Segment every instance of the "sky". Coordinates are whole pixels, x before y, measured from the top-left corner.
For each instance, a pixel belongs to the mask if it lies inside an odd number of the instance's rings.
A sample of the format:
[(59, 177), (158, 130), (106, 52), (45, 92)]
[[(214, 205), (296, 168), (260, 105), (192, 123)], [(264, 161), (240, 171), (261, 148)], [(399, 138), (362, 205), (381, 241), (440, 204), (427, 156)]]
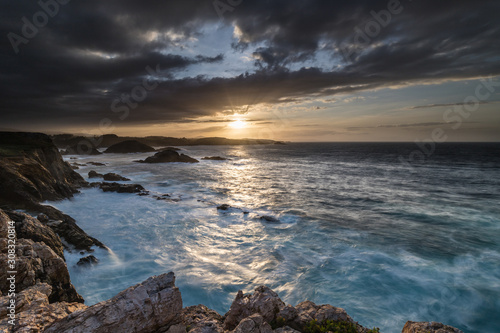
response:
[(0, 130), (15, 130), (98, 135), (110, 133), (132, 136), (210, 137), (247, 138), (295, 141), (500, 141), (500, 1), (477, 1), (369, 0), (359, 1), (295, 0), (186, 0), (179, 1), (138, 0), (0, 0)]

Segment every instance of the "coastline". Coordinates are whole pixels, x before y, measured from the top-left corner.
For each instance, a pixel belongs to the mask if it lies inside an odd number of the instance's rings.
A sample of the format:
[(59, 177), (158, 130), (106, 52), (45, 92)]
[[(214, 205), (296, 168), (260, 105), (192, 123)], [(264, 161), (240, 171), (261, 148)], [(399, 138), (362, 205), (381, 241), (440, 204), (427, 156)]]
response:
[[(45, 200), (58, 200), (69, 198), (82, 187), (91, 186), (65, 162), (48, 136), (41, 134), (9, 134), (0, 137), (10, 145), (27, 147), (22, 156), (10, 156), (1, 158), (2, 178), (1, 208), (5, 208), (6, 213), (0, 212), (2, 245), (8, 245), (8, 224), (14, 222), (18, 244), (16, 255), (28, 278), (17, 291), (17, 302), (21, 310), (18, 314), (18, 331), (31, 331), (63, 332), (67, 330), (86, 332), (128, 331), (133, 332), (251, 332), (304, 332), (315, 329), (314, 324), (343, 323), (358, 332), (371, 332), (366, 328), (360, 326), (341, 309), (328, 305), (318, 306), (310, 302), (301, 303), (294, 307), (285, 305), (273, 291), (266, 287), (258, 287), (253, 295), (244, 295), (239, 292), (228, 313), (222, 316), (203, 306), (183, 308), (180, 293), (176, 287), (173, 273), (153, 277), (138, 285), (127, 289), (111, 299), (87, 308), (82, 304), (83, 300), (71, 284), (62, 249), (80, 250), (90, 255), (92, 246), (107, 247), (81, 230), (73, 219), (52, 207), (39, 204)], [(436, 323), (416, 323), (408, 322), (402, 332), (461, 332), (456, 329)], [(9, 328), (7, 312), (0, 312), (0, 328)], [(3, 284), (6, 279), (2, 276), (2, 304), (8, 304), (9, 298)], [(38, 215), (37, 219), (12, 210), (23, 209)], [(8, 256), (7, 246), (2, 246), (2, 256)], [(98, 313), (104, 314), (98, 320), (92, 319)], [(126, 299), (139, 306), (129, 307)], [(150, 307), (150, 313), (143, 310)]]

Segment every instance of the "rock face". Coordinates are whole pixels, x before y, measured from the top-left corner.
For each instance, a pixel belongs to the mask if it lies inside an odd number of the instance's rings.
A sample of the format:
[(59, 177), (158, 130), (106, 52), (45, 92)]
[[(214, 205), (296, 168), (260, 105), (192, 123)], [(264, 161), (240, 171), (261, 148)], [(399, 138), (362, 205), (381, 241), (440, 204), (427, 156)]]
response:
[(151, 152), (155, 151), (155, 149), (147, 145), (135, 140), (128, 140), (113, 145), (108, 148), (104, 153), (120, 153), (124, 154), (129, 153), (134, 153)]
[(77, 263), (78, 266), (90, 266), (99, 263), (99, 261), (94, 255), (90, 255), (86, 257), (80, 259)]
[(77, 173), (71, 167), (68, 163), (64, 162), (58, 150), (47, 135), (36, 133), (22, 133), (0, 132), (0, 184), (0, 206), (8, 206), (12, 208), (31, 209), (37, 206), (39, 202), (47, 200), (59, 200), (71, 197), (77, 192), (77, 188), (88, 183)]
[(88, 177), (91, 178), (103, 178), (104, 176), (105, 175), (95, 172), (97, 171), (92, 170), (90, 172), (89, 170)]
[[(61, 319), (73, 312), (88, 308), (83, 303), (76, 303), (60, 302), (49, 304), (49, 297), (52, 293), (52, 287), (45, 283), (37, 283), (37, 284), (24, 290), (16, 295), (17, 321), (16, 320), (15, 332), (41, 332), (56, 320)], [(0, 332), (8, 332), (11, 326), (8, 322), (7, 311), (7, 306), (10, 299), (8, 296), (0, 297)]]
[(198, 163), (199, 161), (195, 159), (183, 154), (179, 154), (179, 153), (173, 150), (165, 150), (155, 154), (154, 156), (149, 157), (144, 160), (138, 161), (136, 162), (143, 163), (170, 163), (174, 162), (189, 163)]
[(215, 311), (210, 309), (203, 305), (198, 305), (196, 306), (191, 306), (183, 309), (180, 315), (180, 323), (169, 328), (166, 332), (171, 333), (181, 332), (183, 333), (187, 331), (191, 333), (224, 333), (222, 316)]
[[(24, 213), (10, 211), (5, 212), (11, 220), (16, 222), (15, 226), (17, 238), (31, 239), (35, 242), (43, 242), (53, 250), (56, 254), (62, 258), (64, 258), (63, 245), (58, 235), (49, 227), (43, 224), (38, 220)], [(48, 223), (48, 216), (47, 221)]]
[(163, 328), (179, 323), (179, 315), (182, 309), (182, 301), (180, 292), (175, 285), (175, 277), (173, 272), (150, 278), (141, 284), (128, 288), (109, 300), (99, 303), (84, 310), (73, 313), (61, 320), (55, 322), (46, 329), (46, 333), (52, 332), (57, 333), (63, 332), (84, 333), (90, 332), (97, 333), (120, 332), (154, 332)]
[(439, 323), (435, 322), (416, 322), (408, 321), (403, 328), (402, 333), (463, 333), (462, 331), (456, 328)]

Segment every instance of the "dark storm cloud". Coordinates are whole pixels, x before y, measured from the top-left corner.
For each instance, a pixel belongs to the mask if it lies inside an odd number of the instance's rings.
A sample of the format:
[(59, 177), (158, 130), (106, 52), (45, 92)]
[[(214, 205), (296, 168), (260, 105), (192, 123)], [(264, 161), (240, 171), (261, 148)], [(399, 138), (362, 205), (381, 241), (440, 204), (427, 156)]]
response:
[[(461, 79), (500, 74), (500, 23), (498, 1), (401, 1), (400, 5), (386, 1), (337, 1), (305, 0), (244, 1), (238, 6), (224, 12), (224, 21), (220, 21), (212, 1), (95, 0), (77, 1), (51, 8), (58, 11), (26, 42), (17, 42), (18, 54), (13, 50), (11, 32), (23, 37), (23, 16), (33, 23), (33, 16), (42, 10), (39, 2), (26, 0), (14, 1), (0, 0), (2, 8), (0, 16), (0, 70), (1, 125), (12, 126), (28, 121), (41, 121), (64, 124), (94, 124), (104, 117), (112, 117), (111, 103), (124, 94), (129, 94), (146, 79), (158, 81), (159, 85), (130, 114), (126, 121), (133, 124), (179, 121), (222, 112), (243, 112), (256, 103), (280, 104), (312, 96), (326, 96), (388, 86), (410, 84), (419, 80)], [(194, 38), (202, 38), (207, 25), (216, 24), (234, 25), (239, 38), (224, 50), (215, 49), (213, 55), (195, 54), (188, 56), (176, 54), (176, 46)], [(182, 73), (193, 65), (220, 64), (221, 75), (226, 70), (222, 53), (231, 51), (231, 46), (236, 52), (250, 51), (255, 60), (255, 67), (247, 69), (250, 73), (227, 78), (196, 76), (182, 77)], [(378, 32), (365, 29), (377, 21), (373, 13), (381, 13)], [(398, 9), (389, 18), (383, 14), (396, 5)], [(149, 65), (156, 73), (145, 70)], [(55, 0), (40, 1), (55, 4)]]

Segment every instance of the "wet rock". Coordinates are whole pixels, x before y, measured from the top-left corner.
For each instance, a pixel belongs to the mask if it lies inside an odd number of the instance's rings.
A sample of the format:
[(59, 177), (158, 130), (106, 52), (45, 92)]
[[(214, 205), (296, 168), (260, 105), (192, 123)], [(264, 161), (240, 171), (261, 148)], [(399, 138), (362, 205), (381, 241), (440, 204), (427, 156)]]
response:
[(133, 153), (153, 152), (156, 150), (155, 149), (147, 145), (135, 140), (128, 140), (113, 145), (108, 148), (104, 153), (122, 153), (120, 154)]
[[(52, 293), (52, 287), (45, 283), (38, 283), (20, 292), (16, 296), (16, 321), (15, 332), (43, 332), (44, 329), (55, 321), (61, 319), (74, 312), (79, 310), (83, 310), (88, 307), (82, 303), (70, 302), (58, 302), (49, 304), (49, 297)], [(9, 296), (0, 297), (0, 332), (8, 332), (13, 327), (8, 322), (7, 311), (7, 307), (11, 298)]]
[(223, 204), (219, 206), (216, 208), (219, 210), (221, 210), (225, 211), (231, 208), (231, 206), (227, 204)]
[(144, 160), (136, 161), (142, 163), (171, 163), (175, 162), (188, 163), (198, 163), (199, 161), (195, 159), (183, 154), (179, 154), (178, 152), (171, 150), (165, 150), (157, 153), (153, 156), (149, 157)]
[(138, 184), (130, 184), (110, 183), (104, 182), (99, 184), (99, 188), (105, 192), (129, 193), (144, 193), (145, 191), (144, 187)]
[(179, 318), (182, 308), (182, 301), (180, 292), (175, 285), (175, 277), (173, 272), (150, 278), (142, 283), (125, 290), (109, 300), (94, 305), (84, 310), (73, 313), (47, 327), (44, 333), (57, 333), (61, 332), (84, 333), (90, 332), (97, 333), (120, 332), (154, 332), (164, 328), (166, 332), (170, 326), (179, 324)]
[(402, 333), (463, 333), (462, 331), (456, 328), (436, 322), (416, 322), (408, 321), (403, 328)]
[(100, 262), (99, 261), (95, 256), (91, 255), (85, 257), (80, 259), (77, 263), (78, 266), (91, 266), (96, 264)]
[(115, 173), (108, 173), (104, 175), (103, 178), (106, 181), (129, 181), (131, 180), (127, 178), (122, 176)]
[(95, 172), (97, 171), (92, 170), (90, 172), (89, 170), (88, 177), (91, 178), (103, 178), (104, 176), (105, 175)]
[(270, 223), (281, 223), (279, 219), (275, 218), (276, 217), (269, 216), (265, 215), (267, 216), (261, 216), (260, 219), (265, 222)]
[(95, 162), (89, 162), (88, 164), (95, 166), (106, 166), (106, 165), (105, 163)]
[[(16, 252), (17, 259), (16, 266), (17, 275), (16, 276), (16, 288), (18, 292), (26, 289), (34, 285), (39, 282), (47, 283), (52, 287), (52, 291), (48, 298), (50, 302), (62, 301), (83, 303), (83, 299), (76, 291), (70, 281), (70, 277), (64, 260), (45, 244), (27, 239), (18, 239), (17, 243)], [(7, 247), (0, 254), (0, 262), (7, 262)], [(7, 270), (0, 270), (0, 281), (6, 281), (7, 275)], [(3, 283), (0, 285), (2, 293), (6, 293), (9, 287)]]
[(225, 316), (224, 329), (229, 330), (234, 330), (240, 321), (254, 314), (260, 314), (266, 323), (270, 323), (276, 319), (276, 314), (285, 307), (285, 305), (274, 291), (269, 288), (264, 286), (261, 286), (256, 288), (253, 294), (249, 295), (244, 295), (241, 290), (238, 293), (229, 310)]
[(221, 161), (225, 161), (229, 159), (219, 156), (213, 156), (211, 157), (206, 157), (202, 158), (202, 160), (206, 160)]

